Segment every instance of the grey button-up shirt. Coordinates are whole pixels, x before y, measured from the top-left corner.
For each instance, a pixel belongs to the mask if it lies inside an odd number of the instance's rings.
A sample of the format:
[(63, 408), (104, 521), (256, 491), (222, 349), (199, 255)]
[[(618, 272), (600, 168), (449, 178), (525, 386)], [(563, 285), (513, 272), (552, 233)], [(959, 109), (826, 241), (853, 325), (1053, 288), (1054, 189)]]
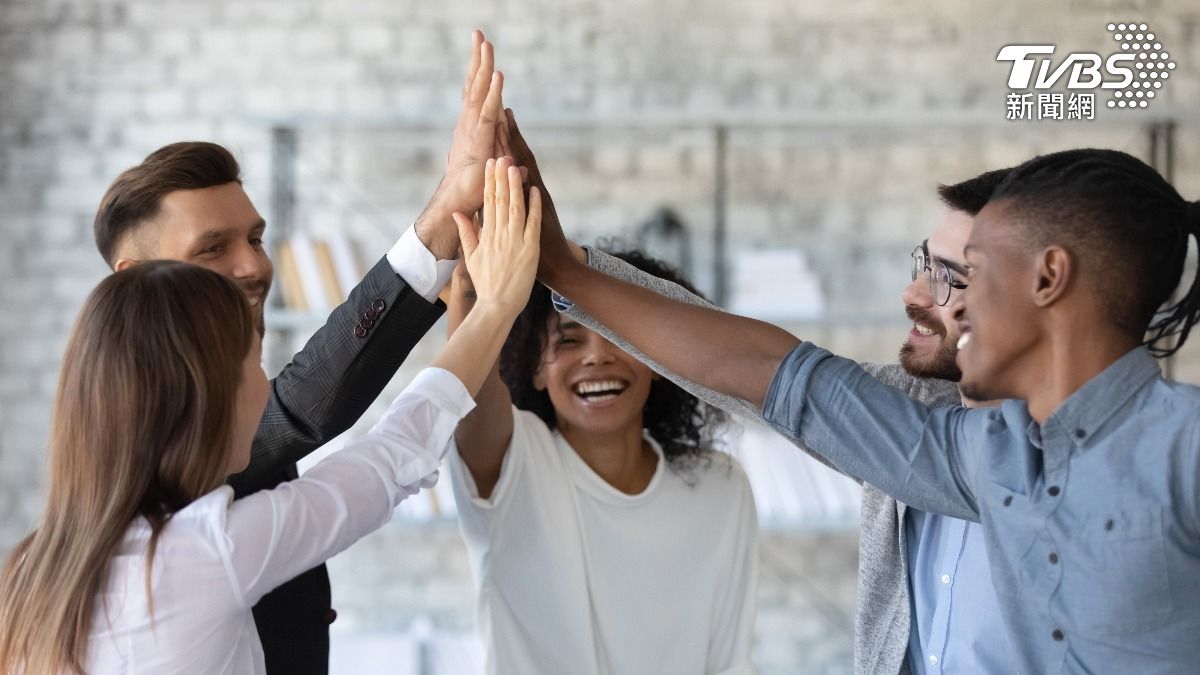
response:
[(804, 342), (782, 361), (768, 392), (762, 417), (784, 433), (800, 436), (808, 446), (839, 467), (915, 508), (982, 522), (995, 586), (1022, 673), (1194, 673), (1200, 671), (1200, 515), (1197, 480), (1200, 475), (1200, 388), (1164, 381), (1154, 360), (1143, 347), (1132, 350), (1069, 397), (1040, 427), (1030, 417), (1024, 402), (1008, 401), (996, 409), (930, 408), (873, 379), (855, 363)]

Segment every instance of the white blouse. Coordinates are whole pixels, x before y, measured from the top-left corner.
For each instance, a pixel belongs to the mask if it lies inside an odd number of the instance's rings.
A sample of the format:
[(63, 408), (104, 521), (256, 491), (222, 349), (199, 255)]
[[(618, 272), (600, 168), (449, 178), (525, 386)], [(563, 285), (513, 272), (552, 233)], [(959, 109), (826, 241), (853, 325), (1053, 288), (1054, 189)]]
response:
[(168, 675), (265, 673), (264, 658), (250, 608), (278, 585), (330, 558), (387, 522), (399, 501), (436, 482), (440, 463), (458, 423), (475, 405), (462, 383), (448, 371), (428, 367), (399, 395), (371, 431), (311, 468), (300, 478), (233, 502), (233, 490), (226, 485), (205, 495), (175, 514), (159, 537), (150, 580), (153, 620), (147, 603), (146, 560), (150, 528), (142, 517), (132, 523), (112, 562), (93, 616), (85, 670), (93, 675), (114, 673)]

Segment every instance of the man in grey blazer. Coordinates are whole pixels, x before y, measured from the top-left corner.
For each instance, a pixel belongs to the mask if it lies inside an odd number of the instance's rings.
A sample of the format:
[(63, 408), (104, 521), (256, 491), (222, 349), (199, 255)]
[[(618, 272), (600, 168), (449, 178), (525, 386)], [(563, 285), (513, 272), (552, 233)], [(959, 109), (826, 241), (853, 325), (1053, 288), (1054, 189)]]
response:
[[(996, 673), (1012, 671), (1012, 652), (996, 601), (979, 524), (912, 509), (870, 485), (864, 483), (861, 508), (860, 558), (855, 635), (856, 673)], [(972, 220), (1008, 172), (1000, 169), (938, 190), (946, 209), (930, 237), (914, 249), (912, 281), (901, 296), (913, 327), (900, 350), (900, 364), (863, 364), (863, 368), (874, 377), (933, 407), (959, 405), (964, 402), (956, 384), (961, 375), (955, 363), (959, 333), (947, 307), (951, 294), (962, 287), (962, 249), (969, 234)], [(594, 330), (710, 404), (758, 421), (762, 412), (748, 402), (719, 393), (683, 379), (659, 365), (567, 300), (555, 297), (561, 311)], [(653, 277), (599, 250), (575, 248), (576, 255), (598, 271), (682, 302), (712, 306), (680, 286)], [(540, 185), (536, 163), (509, 113), (514, 154)], [(800, 438), (788, 439), (807, 451)]]
[[(476, 30), (460, 114), (443, 178), (424, 212), (368, 274), (272, 382), (269, 401), (255, 438), (247, 470), (229, 479), (238, 498), (297, 477), (296, 462), (354, 424), (393, 376), (405, 358), (445, 310), (437, 295), (453, 270), (460, 240), (450, 214), (456, 211), (472, 213), (482, 205), (484, 162), (494, 155), (496, 123), (500, 114), (502, 78), (493, 76), (493, 48)], [(263, 310), (274, 272), (262, 239), (266, 224), (242, 189), (239, 164), (226, 149), (213, 143), (185, 142), (162, 147), (116, 178), (102, 200), (94, 224), (96, 246), (114, 271), (149, 259), (175, 259), (207, 267), (235, 281), (244, 290), (263, 331)], [(276, 675), (328, 673), (329, 625), (334, 619), (327, 570), (323, 564), (304, 573), (264, 597), (253, 609), (269, 673)]]

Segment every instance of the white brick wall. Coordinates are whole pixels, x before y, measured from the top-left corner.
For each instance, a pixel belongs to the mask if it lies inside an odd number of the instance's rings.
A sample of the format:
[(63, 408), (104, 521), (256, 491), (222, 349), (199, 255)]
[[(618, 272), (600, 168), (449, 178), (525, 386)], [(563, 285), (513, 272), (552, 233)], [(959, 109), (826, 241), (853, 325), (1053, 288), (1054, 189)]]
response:
[[(879, 0), (827, 4), (774, 0), (553, 1), (398, 0), (9, 0), (0, 4), (0, 551), (29, 529), (40, 507), (44, 447), (58, 359), (79, 302), (106, 270), (91, 245), (90, 215), (109, 180), (158, 145), (200, 137), (230, 144), (244, 160), (248, 191), (268, 218), (270, 120), (344, 119), (339, 125), (312, 124), (302, 131), (298, 220), (309, 229), (345, 228), (381, 251), (414, 217), (438, 179), (456, 109), (466, 41), (474, 25), (489, 31), (508, 79), (506, 102), (518, 111), (567, 225), (580, 238), (626, 233), (663, 205), (677, 210), (692, 230), (696, 281), (711, 290), (715, 120), (730, 123), (728, 223), (732, 247), (795, 246), (809, 250), (834, 315), (867, 315), (873, 322), (795, 328), (838, 350), (861, 359), (891, 360), (903, 330), (897, 294), (906, 274), (908, 249), (928, 230), (938, 211), (932, 187), (1064, 146), (1102, 145), (1145, 154), (1138, 124), (1003, 123), (1004, 67), (992, 61), (1000, 45), (1021, 40), (1053, 40), (1067, 49), (1108, 51), (1105, 22), (1135, 20), (1150, 22), (1181, 65), (1151, 111), (1195, 111), (1200, 100), (1200, 6), (1186, 0), (1077, 0), (1061, 10), (1028, 0), (983, 6), (946, 0), (905, 6)], [(469, 623), (462, 587), (448, 587), (442, 599), (419, 596), (411, 581), (445, 565), (462, 572), (462, 561), (447, 555), (433, 568), (414, 555), (427, 535), (389, 535), (387, 545), (362, 544), (334, 566), (338, 596), (355, 607), (344, 620), (375, 627), (404, 620), (404, 606), (436, 606)], [(777, 604), (764, 603), (759, 643), (764, 672), (795, 672), (797, 653), (821, 653), (793, 599), (781, 589)], [(1200, 198), (1200, 123), (1194, 117), (1178, 129), (1176, 184), (1187, 197)], [(849, 651), (844, 637), (831, 637), (832, 660), (805, 672), (842, 672)], [(1177, 364), (1180, 378), (1200, 383), (1199, 337)], [(373, 610), (350, 599), (378, 590), (394, 601)]]

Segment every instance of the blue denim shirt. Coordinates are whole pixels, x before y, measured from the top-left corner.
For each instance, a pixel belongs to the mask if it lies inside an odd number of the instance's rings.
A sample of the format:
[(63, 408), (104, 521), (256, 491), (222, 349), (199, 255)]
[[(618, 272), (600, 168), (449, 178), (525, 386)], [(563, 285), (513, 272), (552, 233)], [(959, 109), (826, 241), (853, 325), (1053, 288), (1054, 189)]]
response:
[(992, 581), (983, 531), (977, 523), (910, 508), (905, 509), (905, 543), (912, 608), (908, 655), (910, 669), (914, 675), (1012, 675), (1015, 671), (1015, 656), (1009, 641)]
[(1144, 348), (1133, 349), (1075, 392), (1040, 426), (1032, 420), (1023, 401), (1008, 401), (992, 409), (929, 408), (869, 376), (856, 364), (805, 342), (783, 359), (764, 401), (763, 419), (785, 433), (796, 434), (835, 465), (915, 508), (981, 522), (995, 589), (1021, 673), (1196, 673), (1200, 668), (1200, 388), (1164, 381), (1154, 360)]

